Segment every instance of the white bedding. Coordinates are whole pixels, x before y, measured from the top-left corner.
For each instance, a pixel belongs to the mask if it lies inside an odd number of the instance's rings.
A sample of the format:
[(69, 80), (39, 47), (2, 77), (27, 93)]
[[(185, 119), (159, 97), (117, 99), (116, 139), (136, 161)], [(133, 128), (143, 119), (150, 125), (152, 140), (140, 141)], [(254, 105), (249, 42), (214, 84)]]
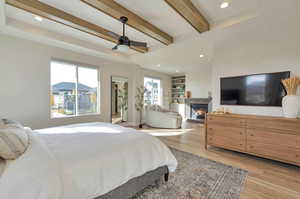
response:
[(34, 131), (30, 148), (18, 159), (14, 161), (8, 161), (4, 172), (0, 180), (0, 197), (4, 199), (71, 199), (93, 199), (110, 191), (125, 183), (129, 180), (161, 166), (168, 165), (170, 172), (175, 170), (177, 165), (177, 161), (168, 148), (160, 141), (156, 138), (136, 130), (106, 123), (88, 123), (65, 126)]

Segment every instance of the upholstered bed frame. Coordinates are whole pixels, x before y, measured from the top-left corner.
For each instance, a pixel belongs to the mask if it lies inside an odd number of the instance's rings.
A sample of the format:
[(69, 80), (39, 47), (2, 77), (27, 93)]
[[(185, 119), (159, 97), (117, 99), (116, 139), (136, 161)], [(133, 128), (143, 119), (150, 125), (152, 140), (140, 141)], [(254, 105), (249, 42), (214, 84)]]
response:
[(115, 189), (104, 195), (100, 196), (94, 199), (129, 199), (131, 198), (142, 191), (146, 188), (152, 185), (153, 185), (164, 176), (164, 178), (167, 183), (169, 175), (169, 171), (167, 166), (162, 166), (164, 167), (159, 167), (158, 169), (148, 172), (145, 174), (141, 176), (134, 178), (130, 180), (126, 183)]

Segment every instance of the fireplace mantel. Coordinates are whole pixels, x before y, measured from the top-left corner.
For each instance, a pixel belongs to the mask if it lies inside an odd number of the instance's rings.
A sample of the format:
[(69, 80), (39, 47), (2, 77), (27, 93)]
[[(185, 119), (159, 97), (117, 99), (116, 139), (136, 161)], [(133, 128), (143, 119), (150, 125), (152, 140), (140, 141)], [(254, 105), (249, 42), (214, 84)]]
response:
[(185, 99), (185, 104), (189, 104), (193, 103), (198, 104), (207, 104), (211, 103), (212, 99), (213, 98), (189, 98)]

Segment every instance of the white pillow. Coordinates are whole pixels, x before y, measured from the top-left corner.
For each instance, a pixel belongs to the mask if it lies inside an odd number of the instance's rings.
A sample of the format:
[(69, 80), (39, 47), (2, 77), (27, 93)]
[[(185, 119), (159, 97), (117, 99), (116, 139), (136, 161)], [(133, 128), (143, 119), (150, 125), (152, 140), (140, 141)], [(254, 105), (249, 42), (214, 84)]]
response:
[(29, 145), (29, 137), (26, 129), (24, 129), (22, 125), (20, 123), (10, 120), (5, 119), (1, 119), (0, 126), (0, 158), (2, 158), (5, 160), (12, 160), (16, 159), (20, 156), (25, 152)]

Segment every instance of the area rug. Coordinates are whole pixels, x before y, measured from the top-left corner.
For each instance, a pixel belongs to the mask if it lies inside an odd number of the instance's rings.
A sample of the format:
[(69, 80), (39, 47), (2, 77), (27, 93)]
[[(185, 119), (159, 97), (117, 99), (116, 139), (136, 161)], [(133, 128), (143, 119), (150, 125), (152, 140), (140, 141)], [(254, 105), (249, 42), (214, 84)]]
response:
[(136, 199), (239, 199), (246, 178), (248, 173), (247, 171), (229, 166), (188, 153), (172, 149), (171, 149), (173, 153), (178, 161), (178, 167), (176, 172), (170, 174), (169, 181), (167, 182), (159, 181), (155, 186), (149, 187), (133, 198)]

